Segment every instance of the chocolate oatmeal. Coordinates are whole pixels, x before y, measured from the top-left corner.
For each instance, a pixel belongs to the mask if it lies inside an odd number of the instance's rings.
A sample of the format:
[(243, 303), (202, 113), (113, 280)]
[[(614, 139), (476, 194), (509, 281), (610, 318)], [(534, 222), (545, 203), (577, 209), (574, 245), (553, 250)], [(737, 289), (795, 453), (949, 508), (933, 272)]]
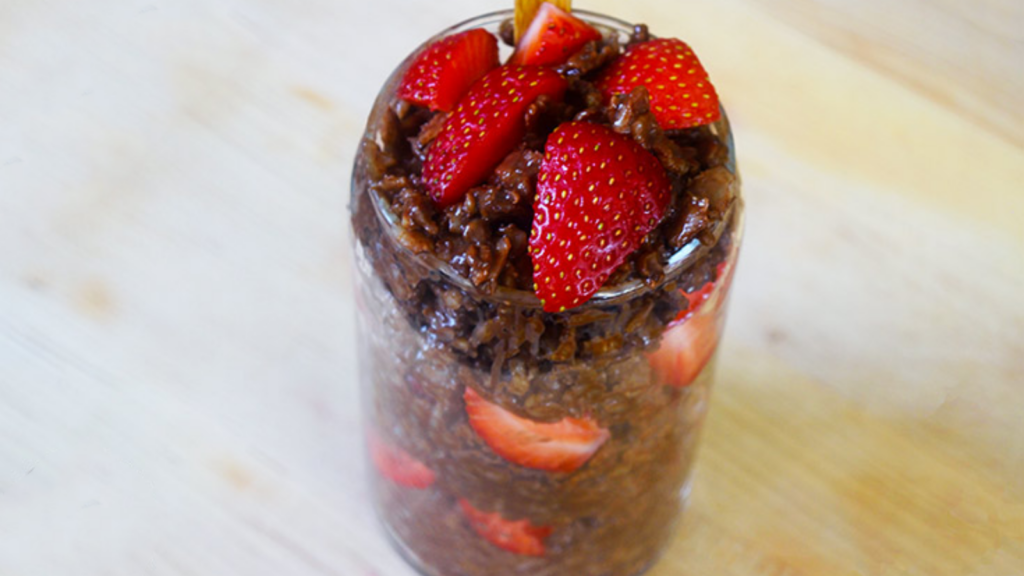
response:
[[(485, 132), (461, 148), (453, 130), (474, 112), (464, 103), (495, 74), (486, 70), (456, 108), (444, 110), (428, 99), (414, 103), (396, 95), (418, 63), (415, 53), (385, 86), (372, 112), (355, 166), (351, 206), (357, 256), (362, 378), (378, 508), (384, 524), (409, 560), (426, 574), (449, 576), (513, 575), (634, 575), (650, 566), (670, 538), (682, 504), (705, 410), (727, 293), (739, 245), (742, 209), (728, 124), (724, 118), (682, 128), (665, 119), (673, 104), (651, 83), (612, 94), (617, 66), (655, 46), (646, 26), (616, 28), (588, 26), (577, 50), (545, 73), (517, 67), (508, 75), (550, 83), (547, 91), (522, 104), (512, 100), (492, 115), (516, 129), (514, 140), (494, 143)], [(548, 263), (534, 261), (545, 238), (537, 215), (540, 204), (564, 201), (541, 192), (552, 169), (553, 132), (567, 126), (594, 126), (593, 135), (632, 154), (653, 158), (666, 183), (653, 197), (665, 203), (645, 233), (639, 223), (626, 231), (637, 240), (607, 272), (602, 285), (580, 305), (550, 312), (536, 286)], [(438, 184), (463, 178), (432, 179), (430, 172), (457, 170), (469, 153), (493, 163), (487, 174), (455, 193), (438, 196)], [(444, 49), (497, 50), (498, 38), (452, 32)], [(613, 185), (638, 176), (631, 169), (596, 182), (611, 185), (607, 201), (624, 202), (621, 216), (629, 219), (631, 199)], [(515, 45), (510, 24), (491, 27), (508, 45)], [(522, 39), (512, 59), (527, 58), (532, 45)], [(450, 151), (451, 163), (437, 167), (438, 146)], [(549, 213), (572, 219), (577, 212), (559, 209)], [(589, 253), (589, 248), (564, 255), (566, 261)], [(561, 16), (548, 10), (540, 14), (559, 24)], [(577, 234), (567, 242), (597, 242)]]

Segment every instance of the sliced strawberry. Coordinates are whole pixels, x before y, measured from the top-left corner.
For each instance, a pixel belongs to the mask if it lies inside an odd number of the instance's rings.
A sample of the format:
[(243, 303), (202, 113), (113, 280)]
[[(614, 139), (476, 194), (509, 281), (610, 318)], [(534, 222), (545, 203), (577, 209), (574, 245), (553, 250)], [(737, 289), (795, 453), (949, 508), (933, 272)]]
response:
[(434, 483), (436, 476), (434, 472), (424, 464), (402, 449), (386, 442), (373, 433), (367, 433), (367, 440), (370, 457), (380, 475), (402, 486), (419, 489), (427, 488)]
[(428, 151), (428, 156), (423, 168), (423, 179), (430, 194), (437, 204), (444, 207), (460, 199), (468, 189), (482, 182), (509, 152), (519, 143), (525, 132), (525, 111), (538, 97), (545, 95), (559, 100), (567, 89), (568, 82), (552, 70), (536, 67), (504, 66), (489, 73), (476, 83), (457, 105)]
[(698, 314), (667, 330), (663, 336), (660, 348), (648, 356), (651, 367), (663, 385), (682, 387), (690, 384), (697, 378), (712, 356), (717, 346), (719, 338), (719, 331), (716, 312), (712, 311)]
[[(719, 293), (723, 295), (727, 292), (731, 283), (732, 273), (733, 268), (728, 261), (723, 261), (718, 264), (716, 268), (716, 277), (715, 281), (706, 283), (700, 288), (691, 292), (681, 291), (687, 300), (688, 304), (687, 308), (679, 313), (672, 323), (674, 325), (680, 323), (691, 316), (695, 314), (697, 310), (707, 302), (715, 292), (715, 288), (720, 285), (722, 287)], [(720, 302), (721, 297), (717, 298)], [(713, 304), (717, 307), (717, 303)]]
[(700, 289), (683, 293), (688, 301), (688, 307), (679, 313), (664, 335), (660, 348), (648, 356), (652, 368), (663, 384), (681, 387), (693, 382), (710, 359), (716, 349), (720, 335), (719, 317), (724, 298), (730, 286), (734, 267), (726, 260), (717, 265), (715, 282), (706, 282)]
[(666, 130), (689, 128), (717, 121), (720, 117), (719, 101), (716, 92), (699, 60), (687, 44), (677, 39), (656, 39), (633, 46), (610, 65), (599, 77), (596, 84), (607, 100), (616, 94), (628, 94), (637, 86), (646, 86), (650, 96), (651, 108), (662, 128)]
[[(535, 18), (536, 14), (546, 0), (515, 0), (514, 28), (515, 36), (517, 40), (523, 35)], [(548, 0), (548, 2), (567, 12), (572, 10), (572, 4), (571, 0)]]
[(406, 71), (397, 93), (400, 98), (438, 110), (450, 111), (473, 83), (498, 65), (498, 50), (497, 39), (490, 33), (481, 29), (472, 29), (440, 40), (427, 47), (414, 61)]
[(543, 540), (551, 534), (553, 529), (548, 526), (534, 526), (527, 520), (510, 521), (503, 518), (497, 512), (489, 513), (481, 511), (474, 507), (465, 499), (459, 498), (459, 504), (460, 508), (472, 527), (479, 535), (493, 544), (507, 551), (517, 554), (529, 556), (543, 556), (545, 552)]
[(539, 9), (530, 26), (520, 40), (510, 62), (514, 64), (523, 64), (543, 66), (561, 64), (590, 41), (600, 40), (602, 36), (600, 32), (585, 22), (549, 3), (545, 2)]
[(707, 282), (704, 286), (692, 292), (682, 292), (687, 300), (688, 304), (687, 308), (679, 313), (674, 322), (679, 322), (689, 317), (708, 300), (713, 291), (715, 286), (715, 282)]
[(711, 282), (707, 282), (700, 288), (691, 292), (681, 291), (688, 303), (687, 308), (679, 313), (672, 323), (677, 324), (694, 314), (705, 302), (709, 300), (714, 291), (715, 287), (725, 278), (725, 274), (728, 268), (727, 262), (723, 261), (716, 268), (716, 280)]
[(536, 422), (516, 415), (484, 399), (471, 388), (467, 387), (464, 396), (469, 423), (480, 438), (498, 454), (507, 460), (525, 467), (553, 472), (571, 472), (582, 466), (610, 437), (610, 432), (588, 418), (581, 419), (566, 417), (555, 423)]
[(535, 290), (546, 311), (557, 312), (580, 305), (587, 300), (602, 286), (609, 276), (640, 244), (645, 236), (661, 221), (670, 198), (670, 183), (659, 160), (627, 136), (618, 134), (606, 127), (584, 122), (571, 122), (559, 126), (548, 138), (544, 159), (539, 173), (530, 248), (534, 269)]

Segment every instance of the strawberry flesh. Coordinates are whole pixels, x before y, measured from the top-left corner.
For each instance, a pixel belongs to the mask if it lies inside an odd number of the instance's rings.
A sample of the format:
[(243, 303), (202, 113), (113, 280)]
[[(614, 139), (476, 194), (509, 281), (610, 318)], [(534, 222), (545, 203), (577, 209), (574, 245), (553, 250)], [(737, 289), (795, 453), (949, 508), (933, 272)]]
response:
[(413, 62), (407, 70), (398, 89), (397, 95), (405, 100), (428, 107), (433, 110), (451, 111), (470, 87), (487, 72), (498, 66), (498, 46), (496, 37), (483, 29), (474, 29), (444, 38), (428, 46)]
[(673, 322), (678, 323), (690, 317), (708, 300), (714, 289), (715, 283), (709, 282), (700, 288), (691, 292), (687, 292), (681, 291), (687, 300), (688, 305), (687, 308), (679, 313)]
[(727, 290), (728, 286), (728, 281), (731, 280), (731, 269), (726, 262), (722, 261), (716, 268), (716, 281), (706, 283), (700, 288), (691, 292), (681, 291), (688, 303), (687, 308), (679, 313), (672, 323), (672, 325), (678, 324), (693, 315), (712, 295), (716, 286), (721, 282), (723, 286), (723, 291)]
[(649, 363), (659, 382), (666, 386), (683, 387), (689, 385), (698, 377), (713, 355), (718, 344), (719, 332), (716, 313), (700, 313), (671, 328), (664, 333), (659, 349), (648, 356)]
[(628, 94), (638, 86), (646, 86), (650, 95), (651, 109), (663, 130), (685, 129), (714, 122), (721, 118), (718, 96), (701, 63), (688, 45), (677, 39), (655, 39), (633, 46), (611, 64), (597, 79), (596, 84), (608, 102), (615, 94)]
[(584, 303), (603, 285), (610, 275), (641, 243), (647, 233), (654, 229), (663, 217), (670, 198), (670, 182), (659, 160), (627, 136), (621, 135), (604, 126), (583, 122), (571, 122), (562, 125), (549, 136), (538, 179), (533, 226), (529, 244), (534, 268), (535, 291), (547, 312), (560, 312)]
[(534, 526), (527, 520), (510, 521), (503, 518), (496, 512), (490, 513), (479, 510), (470, 504), (466, 499), (460, 498), (458, 502), (460, 509), (475, 531), (482, 537), (496, 546), (512, 553), (528, 556), (542, 556), (546, 553), (543, 540), (552, 534), (553, 529), (548, 526)]
[(526, 131), (525, 113), (531, 104), (541, 95), (560, 100), (568, 86), (568, 82), (553, 70), (529, 66), (503, 66), (487, 74), (473, 86), (456, 107), (431, 145), (423, 169), (423, 179), (430, 195), (441, 208), (458, 201), (469, 189), (485, 180), (506, 155), (518, 145)]
[(679, 313), (666, 332), (658, 350), (648, 356), (651, 367), (661, 383), (671, 386), (682, 387), (691, 384), (700, 374), (716, 350), (720, 335), (720, 317), (724, 297), (731, 283), (733, 267), (727, 262), (721, 262), (716, 269), (716, 281), (707, 283), (699, 289), (684, 294), (688, 301), (688, 307)]
[(369, 432), (367, 440), (370, 458), (380, 475), (401, 486), (418, 489), (423, 489), (432, 485), (436, 478), (435, 473), (423, 463), (404, 450), (388, 443), (381, 439), (375, 434)]
[(599, 40), (603, 37), (598, 30), (579, 19), (549, 3), (544, 3), (538, 11), (530, 26), (520, 40), (510, 62), (516, 64), (545, 66), (561, 64), (584, 46), (587, 42)]
[(557, 422), (549, 423), (536, 422), (516, 415), (486, 400), (471, 388), (467, 387), (464, 396), (469, 423), (480, 438), (496, 453), (511, 462), (525, 467), (553, 472), (571, 472), (583, 466), (610, 437), (610, 432), (588, 418), (576, 418), (566, 417)]

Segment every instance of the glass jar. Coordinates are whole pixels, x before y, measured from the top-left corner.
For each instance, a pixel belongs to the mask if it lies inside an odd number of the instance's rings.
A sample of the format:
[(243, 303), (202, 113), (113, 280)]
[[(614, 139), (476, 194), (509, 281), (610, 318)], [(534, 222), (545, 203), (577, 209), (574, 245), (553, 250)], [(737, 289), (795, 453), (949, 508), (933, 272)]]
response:
[[(709, 229), (673, 253), (659, 282), (623, 281), (601, 290), (586, 304), (559, 314), (545, 313), (532, 292), (507, 289), (481, 290), (420, 244), (379, 192), (388, 186), (389, 146), (402, 122), (395, 110), (395, 89), (412, 56), (391, 75), (374, 105), (354, 168), (351, 206), (354, 235), (361, 390), (375, 507), (390, 537), (409, 562), (428, 576), (581, 575), (630, 576), (648, 569), (668, 543), (685, 502), (699, 433), (705, 413), (730, 281), (741, 239), (742, 209), (731, 134), (726, 117), (704, 130), (721, 147), (730, 201)], [(624, 22), (578, 10), (576, 14), (604, 32), (627, 40), (634, 28)], [(424, 43), (471, 28), (498, 29), (511, 11), (480, 16), (450, 29)]]

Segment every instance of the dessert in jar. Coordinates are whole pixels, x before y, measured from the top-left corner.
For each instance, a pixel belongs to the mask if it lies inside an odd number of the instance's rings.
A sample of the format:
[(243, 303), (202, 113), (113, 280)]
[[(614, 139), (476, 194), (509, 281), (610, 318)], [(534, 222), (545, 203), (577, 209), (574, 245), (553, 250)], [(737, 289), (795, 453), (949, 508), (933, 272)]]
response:
[(698, 58), (683, 40), (651, 36), (646, 27), (545, 3), (521, 23), (517, 41), (510, 11), (473, 18), (426, 41), (390, 77), (376, 101), (355, 163), (351, 204), (356, 256), (361, 381), (368, 452), (376, 506), (384, 526), (402, 553), (420, 572), (432, 576), (574, 575), (625, 576), (643, 573), (666, 547), (685, 501), (742, 231), (742, 208), (731, 133), (714, 88)]

